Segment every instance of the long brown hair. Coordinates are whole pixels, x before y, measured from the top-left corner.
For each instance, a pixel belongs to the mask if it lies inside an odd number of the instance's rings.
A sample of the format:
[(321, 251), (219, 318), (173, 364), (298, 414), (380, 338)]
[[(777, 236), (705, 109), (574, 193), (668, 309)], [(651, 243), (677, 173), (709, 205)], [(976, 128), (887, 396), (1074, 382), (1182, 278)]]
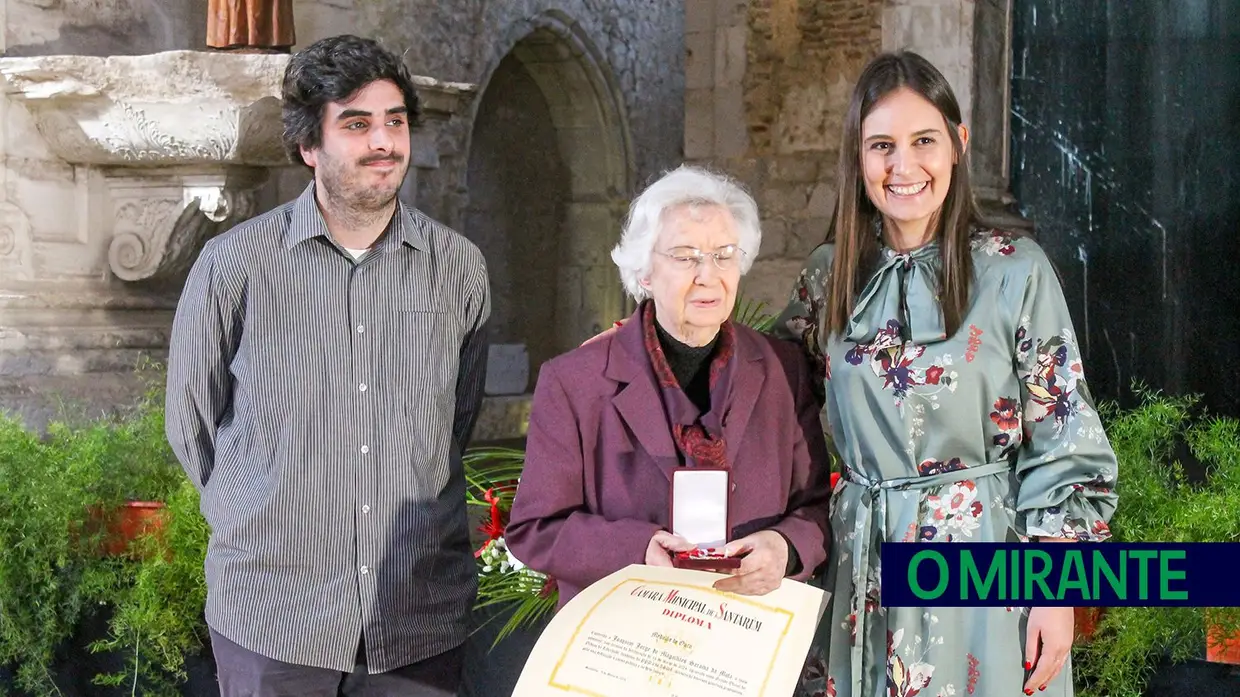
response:
[(917, 93), (936, 107), (946, 121), (955, 156), (948, 192), (942, 206), (932, 219), (930, 225), (940, 243), (941, 269), (938, 280), (940, 300), (947, 336), (951, 336), (959, 329), (968, 305), (973, 272), (970, 243), (970, 235), (979, 218), (969, 182), (968, 168), (957, 127), (961, 122), (960, 108), (947, 80), (931, 63), (916, 53), (903, 51), (879, 55), (867, 65), (855, 86), (843, 128), (838, 168), (839, 194), (826, 241), (836, 244), (824, 323), (824, 337), (844, 333), (860, 292), (877, 262), (880, 249), (875, 230), (881, 215), (866, 193), (861, 172), (861, 144), (862, 122), (881, 99), (902, 87)]

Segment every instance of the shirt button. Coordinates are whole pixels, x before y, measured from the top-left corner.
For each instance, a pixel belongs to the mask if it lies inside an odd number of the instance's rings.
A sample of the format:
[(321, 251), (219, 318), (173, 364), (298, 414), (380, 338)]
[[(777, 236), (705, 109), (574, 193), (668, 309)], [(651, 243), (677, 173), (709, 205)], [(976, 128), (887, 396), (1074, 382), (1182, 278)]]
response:
[(362, 454), (366, 454), (369, 452), (369, 448), (367, 445), (363, 445), (360, 450)]
[(364, 382), (359, 385), (359, 390), (364, 393), (367, 389), (367, 386)]
[(358, 325), (357, 328), (357, 332), (360, 333), (364, 333), (364, 325)]
[(369, 572), (369, 568), (364, 565), (360, 567), (360, 573), (363, 575), (367, 575)]
[(368, 514), (370, 510), (370, 509), (369, 505), (363, 505), (361, 510), (363, 514)]

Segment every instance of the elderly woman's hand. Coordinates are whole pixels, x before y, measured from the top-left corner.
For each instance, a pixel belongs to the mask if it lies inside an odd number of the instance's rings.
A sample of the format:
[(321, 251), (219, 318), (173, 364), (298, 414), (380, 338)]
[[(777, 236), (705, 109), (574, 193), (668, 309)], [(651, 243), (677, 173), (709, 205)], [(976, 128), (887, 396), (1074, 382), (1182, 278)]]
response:
[(780, 587), (788, 565), (789, 553), (788, 542), (784, 536), (772, 530), (763, 530), (727, 544), (725, 549), (729, 556), (745, 554), (740, 567), (732, 571), (732, 575), (716, 582), (713, 588), (723, 591), (746, 595), (760, 595), (768, 593)]
[(671, 555), (677, 552), (686, 552), (694, 550), (696, 546), (681, 537), (665, 531), (659, 531), (653, 536), (648, 544), (645, 556), (645, 563), (652, 566), (673, 567)]

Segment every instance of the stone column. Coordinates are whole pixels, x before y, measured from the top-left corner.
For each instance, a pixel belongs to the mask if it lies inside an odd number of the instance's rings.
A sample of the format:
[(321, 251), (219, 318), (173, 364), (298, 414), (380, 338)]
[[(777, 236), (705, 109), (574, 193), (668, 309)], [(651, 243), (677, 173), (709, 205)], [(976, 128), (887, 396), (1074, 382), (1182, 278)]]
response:
[(792, 283), (810, 251), (824, 239), (835, 201), (840, 126), (853, 83), (863, 64), (880, 50), (883, 0), (771, 0), (759, 3), (742, 0), (686, 0), (686, 97), (685, 156), (690, 160), (722, 169), (746, 185), (757, 200), (762, 218), (763, 238), (758, 259), (742, 283), (741, 292), (749, 299), (765, 302), (769, 313), (782, 309)]
[(972, 123), (974, 10), (975, 0), (886, 0), (883, 17), (882, 47), (884, 51), (907, 49), (917, 52), (936, 66), (946, 77), (961, 106), (963, 120), (967, 124)]
[(974, 193), (983, 214), (991, 224), (1009, 228), (1030, 228), (1030, 223), (1010, 209), (1015, 200), (1010, 193), (1008, 165), (1011, 64), (1011, 0), (885, 0), (883, 15), (883, 50), (909, 49), (919, 53), (933, 63), (947, 78), (960, 103), (963, 121), (972, 129), (969, 156)]

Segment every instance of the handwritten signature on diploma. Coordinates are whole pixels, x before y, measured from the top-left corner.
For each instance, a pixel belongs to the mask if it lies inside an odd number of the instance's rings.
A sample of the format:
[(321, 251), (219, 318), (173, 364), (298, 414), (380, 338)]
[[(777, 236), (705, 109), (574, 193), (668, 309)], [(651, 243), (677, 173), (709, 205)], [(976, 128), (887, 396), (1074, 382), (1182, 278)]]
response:
[(726, 601), (719, 602), (715, 607), (704, 601), (685, 596), (678, 588), (662, 591), (640, 584), (629, 593), (631, 595), (669, 606), (663, 608), (663, 615), (709, 629), (713, 629), (712, 620), (717, 620), (733, 624), (754, 632), (761, 632), (762, 621), (754, 617), (730, 610)]

